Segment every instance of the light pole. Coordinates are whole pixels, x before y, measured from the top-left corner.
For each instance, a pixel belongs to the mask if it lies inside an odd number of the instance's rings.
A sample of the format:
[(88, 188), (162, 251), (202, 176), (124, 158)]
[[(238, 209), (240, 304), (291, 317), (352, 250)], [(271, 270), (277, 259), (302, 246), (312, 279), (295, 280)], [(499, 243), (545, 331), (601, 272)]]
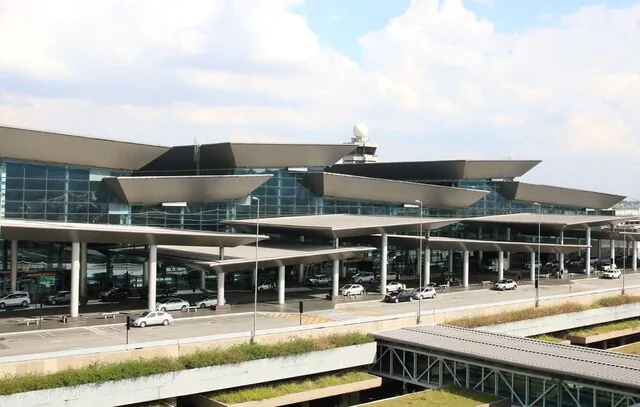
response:
[(258, 274), (259, 252), (258, 254), (259, 246), (259, 219), (260, 199), (256, 197), (251, 197), (252, 200), (256, 201), (257, 205), (256, 216), (256, 239), (255, 266), (253, 282), (254, 288), (254, 301), (253, 324), (253, 328), (251, 334), (251, 343), (255, 343), (256, 330), (257, 320), (257, 313), (258, 291)]
[[(419, 204), (420, 217), (419, 240), (419, 251), (416, 258), (421, 258), (423, 249), (422, 251), (423, 244), (422, 246), (423, 234), (423, 205), (421, 200), (415, 200), (415, 203)], [(421, 306), (423, 289), (422, 284), (423, 279), (422, 278), (422, 270), (418, 270), (419, 276), (419, 290), (418, 305), (417, 324), (421, 324)], [(420, 265), (422, 269), (422, 262), (417, 262), (416, 260), (416, 265)], [(425, 263), (427, 260), (425, 257)]]
[(623, 230), (624, 246), (623, 264), (622, 271), (622, 295), (625, 295), (625, 282), (626, 266), (627, 248), (626, 227), (624, 232)]
[(537, 250), (537, 260), (534, 265), (535, 271), (535, 306), (539, 308), (539, 280), (540, 268), (542, 264), (540, 256), (541, 250), (541, 205), (535, 201), (534, 204), (538, 209), (538, 227)]

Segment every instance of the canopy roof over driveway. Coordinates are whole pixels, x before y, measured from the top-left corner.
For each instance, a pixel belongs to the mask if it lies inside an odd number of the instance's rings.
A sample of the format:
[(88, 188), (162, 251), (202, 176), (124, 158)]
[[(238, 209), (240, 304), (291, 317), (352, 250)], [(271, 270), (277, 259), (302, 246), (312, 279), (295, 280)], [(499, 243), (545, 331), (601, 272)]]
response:
[(560, 232), (564, 230), (577, 230), (589, 227), (615, 226), (631, 220), (635, 220), (640, 217), (603, 216), (593, 215), (572, 215), (550, 214), (524, 213), (514, 214), (490, 216), (471, 218), (465, 219), (464, 223), (478, 227), (488, 226), (495, 227), (511, 228), (517, 231), (526, 231), (531, 232), (533, 228), (537, 229), (539, 223), (542, 231)]

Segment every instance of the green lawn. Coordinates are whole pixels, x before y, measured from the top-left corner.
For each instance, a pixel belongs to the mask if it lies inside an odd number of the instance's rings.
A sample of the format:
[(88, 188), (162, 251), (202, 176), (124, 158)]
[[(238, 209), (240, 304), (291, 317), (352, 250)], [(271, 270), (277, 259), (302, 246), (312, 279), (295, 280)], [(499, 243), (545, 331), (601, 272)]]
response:
[(635, 296), (620, 295), (601, 299), (588, 305), (584, 305), (575, 303), (568, 303), (557, 306), (544, 306), (537, 308), (534, 307), (522, 310), (483, 316), (457, 319), (445, 322), (449, 325), (470, 328), (474, 328), (501, 324), (562, 314), (621, 305), (640, 302), (640, 296)]
[(640, 342), (636, 342), (638, 343), (631, 344), (614, 350), (614, 352), (624, 353), (636, 355), (640, 355)]
[(532, 339), (535, 339), (547, 342), (553, 342), (555, 343), (562, 342), (566, 341), (566, 339), (554, 336), (548, 335), (544, 334), (546, 335), (541, 335), (532, 337)]
[(415, 393), (391, 400), (384, 400), (374, 403), (368, 404), (367, 407), (428, 407), (472, 407), (493, 402), (500, 400), (500, 398), (495, 396), (455, 387), (448, 387), (450, 388), (435, 390), (429, 390)]
[(371, 379), (376, 377), (363, 372), (354, 371), (335, 374), (330, 374), (318, 376), (302, 380), (294, 380), (283, 382), (270, 386), (255, 386), (235, 391), (214, 393), (206, 396), (219, 402), (230, 405), (253, 401), (265, 400), (287, 395), (325, 388), (353, 383)]
[(581, 329), (573, 330), (568, 332), (568, 335), (574, 336), (585, 337), (628, 329), (640, 328), (640, 320), (629, 320), (627, 321), (616, 322), (598, 325)]

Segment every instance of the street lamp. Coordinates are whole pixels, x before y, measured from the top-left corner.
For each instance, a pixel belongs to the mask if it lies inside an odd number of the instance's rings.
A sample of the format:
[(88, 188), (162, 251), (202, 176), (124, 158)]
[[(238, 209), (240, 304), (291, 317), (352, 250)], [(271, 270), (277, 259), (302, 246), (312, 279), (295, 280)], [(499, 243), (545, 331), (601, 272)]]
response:
[[(415, 203), (419, 204), (420, 217), (419, 240), (419, 251), (416, 258), (421, 258), (423, 250), (422, 251), (423, 229), (423, 203), (419, 200), (415, 200)], [(422, 270), (418, 270), (419, 278), (419, 291), (420, 289), (418, 300), (418, 305), (417, 324), (421, 324), (421, 308), (423, 288), (422, 285)], [(422, 267), (422, 262), (417, 262), (416, 260), (416, 265), (421, 265)], [(425, 263), (427, 260), (425, 257)]]
[(628, 249), (627, 248), (626, 227), (624, 232), (623, 230), (624, 246), (623, 264), (622, 271), (622, 295), (625, 295), (625, 283), (626, 265), (626, 261), (627, 253)]
[[(539, 280), (540, 268), (542, 265), (540, 254), (541, 252), (541, 205), (535, 201), (534, 204), (538, 209), (538, 229), (537, 252), (538, 250), (537, 256), (537, 260), (534, 265), (535, 273), (535, 306), (539, 308)], [(540, 263), (540, 267), (539, 268), (538, 263)]]
[(251, 197), (252, 200), (256, 201), (257, 205), (256, 214), (256, 241), (255, 262), (255, 266), (253, 282), (254, 286), (254, 300), (253, 323), (253, 328), (251, 334), (251, 343), (255, 343), (257, 316), (258, 289), (258, 268), (259, 256), (258, 252), (259, 248), (259, 219), (260, 199), (256, 197)]

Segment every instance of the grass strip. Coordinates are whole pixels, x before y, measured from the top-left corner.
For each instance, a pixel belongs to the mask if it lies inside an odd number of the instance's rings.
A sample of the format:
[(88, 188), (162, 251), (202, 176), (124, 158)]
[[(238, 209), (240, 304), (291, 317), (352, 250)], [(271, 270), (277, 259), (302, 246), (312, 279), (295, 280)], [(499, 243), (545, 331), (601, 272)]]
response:
[(588, 305), (573, 303), (566, 303), (561, 305), (553, 306), (533, 307), (517, 311), (507, 312), (497, 314), (451, 320), (445, 323), (449, 325), (470, 328), (495, 325), (562, 314), (616, 306), (640, 302), (640, 296), (636, 296), (618, 295), (620, 296), (609, 297), (598, 300)]
[(319, 351), (373, 342), (373, 337), (367, 334), (355, 333), (345, 333), (316, 338), (297, 338), (272, 344), (241, 344), (226, 348), (220, 348), (205, 350), (199, 350), (194, 353), (174, 358), (166, 357), (134, 360), (114, 363), (95, 363), (85, 367), (76, 369), (69, 369), (49, 374), (23, 374), (4, 377), (0, 381), (0, 395), (7, 395), (25, 392), (106, 382), (111, 381), (129, 379), (192, 369), (240, 363), (255, 360), (283, 357), (289, 357)]
[(635, 355), (640, 355), (640, 342), (639, 342), (632, 344), (612, 350), (615, 352), (630, 354)]
[(371, 379), (375, 377), (364, 372), (356, 371), (341, 372), (343, 373), (322, 375), (299, 380), (292, 380), (272, 385), (267, 385), (253, 386), (234, 391), (213, 393), (207, 396), (212, 399), (228, 405), (238, 404), (253, 401), (259, 401), (283, 396), (298, 393), (358, 382)]
[(545, 334), (544, 335), (540, 335), (532, 337), (532, 339), (540, 340), (542, 341), (556, 343), (563, 342), (567, 340), (563, 338)]
[(615, 322), (588, 327), (570, 331), (566, 334), (572, 336), (585, 337), (607, 333), (628, 329), (640, 328), (640, 320), (626, 320), (628, 321)]
[(375, 403), (367, 404), (367, 407), (422, 407), (426, 406), (433, 407), (472, 407), (493, 402), (500, 400), (500, 398), (493, 395), (485, 394), (462, 388), (454, 387), (447, 387), (447, 388), (435, 390), (430, 390), (414, 393), (390, 400), (382, 400)]

